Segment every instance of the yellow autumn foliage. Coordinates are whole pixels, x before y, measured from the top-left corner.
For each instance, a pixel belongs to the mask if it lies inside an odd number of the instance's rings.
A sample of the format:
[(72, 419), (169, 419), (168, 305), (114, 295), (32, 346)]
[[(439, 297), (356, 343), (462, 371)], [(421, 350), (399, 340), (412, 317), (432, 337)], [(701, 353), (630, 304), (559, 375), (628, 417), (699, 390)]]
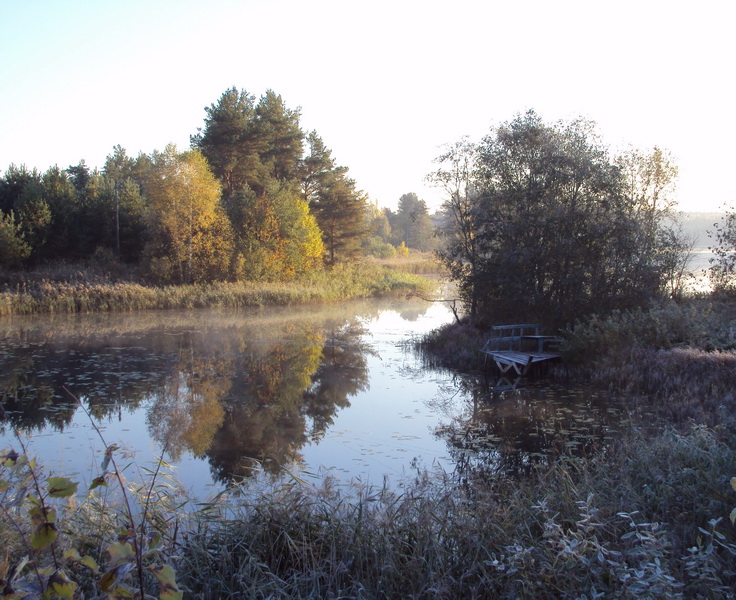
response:
[(153, 172), (146, 190), (149, 203), (149, 226), (152, 233), (145, 252), (151, 274), (163, 282), (194, 283), (227, 279), (230, 274), (231, 259), (233, 250), (232, 233), (230, 224), (220, 205), (220, 185), (210, 170), (203, 155), (196, 150), (179, 153), (174, 145), (169, 145), (164, 152), (155, 154)]

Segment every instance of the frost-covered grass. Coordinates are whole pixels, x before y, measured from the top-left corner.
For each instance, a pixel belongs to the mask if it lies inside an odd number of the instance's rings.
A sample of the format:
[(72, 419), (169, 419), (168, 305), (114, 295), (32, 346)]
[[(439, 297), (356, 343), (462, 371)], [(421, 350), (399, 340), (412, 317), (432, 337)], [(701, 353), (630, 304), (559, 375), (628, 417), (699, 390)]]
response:
[[(129, 482), (130, 489), (145, 493), (149, 513), (136, 527), (162, 541), (154, 554), (145, 549), (143, 573), (148, 593), (164, 596), (149, 573), (161, 559), (174, 569), (178, 589), (186, 598), (450, 598), (732, 598), (736, 579), (736, 531), (727, 516), (736, 504), (736, 494), (729, 480), (736, 468), (736, 446), (733, 431), (693, 426), (682, 432), (667, 430), (657, 436), (632, 431), (607, 450), (591, 458), (560, 457), (550, 468), (523, 479), (486, 479), (460, 482), (442, 471), (420, 471), (400, 488), (335, 485), (329, 480), (315, 486), (290, 478), (265, 487), (232, 491), (189, 512), (182, 511), (172, 486)], [(88, 597), (97, 596), (106, 579), (101, 574), (131, 557), (119, 557), (121, 530), (130, 538), (129, 511), (104, 489), (80, 489), (58, 509), (58, 536), (14, 577), (20, 582), (51, 576), (53, 559)], [(0, 541), (5, 549), (5, 564), (12, 568), (21, 563), (29, 545), (17, 536), (32, 535), (35, 526), (14, 486), (14, 479), (3, 472)], [(101, 570), (79, 569), (77, 555)], [(39, 465), (33, 463), (39, 481), (47, 481)]]

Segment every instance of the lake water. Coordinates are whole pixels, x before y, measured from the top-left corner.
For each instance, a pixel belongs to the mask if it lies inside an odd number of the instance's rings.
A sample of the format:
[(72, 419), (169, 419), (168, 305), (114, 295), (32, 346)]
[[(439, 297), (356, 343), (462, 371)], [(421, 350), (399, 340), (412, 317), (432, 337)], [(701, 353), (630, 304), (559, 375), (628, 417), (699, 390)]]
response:
[(460, 477), (489, 473), (522, 472), (564, 451), (589, 452), (612, 436), (629, 415), (614, 402), (589, 390), (560, 388), (538, 383), (494, 393), (495, 379), (473, 378), (425, 367), (411, 342), (421, 335), (453, 319), (445, 304), (411, 300), (383, 300), (324, 307), (270, 308), (236, 311), (183, 311), (14, 318), (0, 319), (0, 396), (5, 412), (0, 418), (0, 447), (20, 450), (15, 430), (48, 470), (89, 483), (97, 476), (106, 444), (117, 444), (131, 480), (163, 454), (186, 490), (203, 501), (223, 489), (229, 481), (248, 481), (287, 471), (315, 481), (329, 474), (340, 482), (360, 481), (371, 484), (397, 484), (420, 468), (437, 468)]

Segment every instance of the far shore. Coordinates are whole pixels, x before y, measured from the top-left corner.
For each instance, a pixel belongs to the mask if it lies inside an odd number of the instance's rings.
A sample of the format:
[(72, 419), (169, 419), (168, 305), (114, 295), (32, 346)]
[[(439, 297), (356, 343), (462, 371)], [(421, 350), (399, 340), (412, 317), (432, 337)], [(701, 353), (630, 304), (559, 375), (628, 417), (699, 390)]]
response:
[(159, 286), (142, 281), (129, 273), (94, 267), (63, 265), (43, 270), (0, 274), (0, 316), (46, 313), (86, 313), (106, 311), (128, 311), (158, 309), (235, 308), (250, 306), (283, 306), (314, 303), (328, 303), (370, 297), (402, 294), (427, 295), (436, 284), (423, 275), (437, 274), (439, 267), (425, 256), (413, 259), (367, 262), (340, 266), (285, 282), (258, 281), (201, 283)]

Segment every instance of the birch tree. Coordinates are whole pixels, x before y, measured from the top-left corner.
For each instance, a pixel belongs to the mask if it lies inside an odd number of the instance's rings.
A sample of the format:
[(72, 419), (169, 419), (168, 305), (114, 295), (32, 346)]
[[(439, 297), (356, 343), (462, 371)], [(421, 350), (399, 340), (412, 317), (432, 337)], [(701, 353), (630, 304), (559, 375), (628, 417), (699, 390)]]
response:
[(232, 232), (228, 221), (220, 205), (220, 186), (208, 167), (206, 159), (199, 151), (195, 150), (179, 153), (174, 145), (169, 145), (163, 153), (155, 153), (153, 171), (146, 190), (149, 203), (148, 221), (151, 234), (145, 253), (149, 260), (151, 274), (164, 282), (190, 283), (226, 279), (230, 273), (229, 267), (232, 256)]

